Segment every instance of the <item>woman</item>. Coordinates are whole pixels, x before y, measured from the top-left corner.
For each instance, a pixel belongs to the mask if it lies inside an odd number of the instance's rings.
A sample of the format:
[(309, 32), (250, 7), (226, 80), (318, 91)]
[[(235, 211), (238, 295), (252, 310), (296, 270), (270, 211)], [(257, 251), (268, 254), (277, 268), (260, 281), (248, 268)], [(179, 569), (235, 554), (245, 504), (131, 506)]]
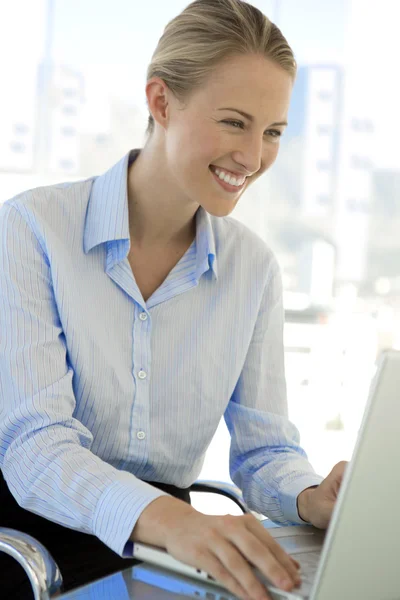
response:
[[(282, 338), (283, 318), (281, 280), (276, 260), (266, 245), (245, 227), (228, 217), (244, 191), (274, 163), (284, 129), (296, 67), (292, 52), (279, 30), (257, 9), (239, 0), (196, 0), (168, 24), (149, 65), (146, 93), (150, 114), (147, 141), (143, 149), (132, 151), (104, 175), (81, 182), (32, 190), (5, 203), (0, 214), (0, 376), (2, 405), (0, 424), (2, 484), (1, 524), (31, 533), (46, 546), (60, 566), (66, 591), (128, 566), (130, 541), (137, 540), (166, 547), (174, 556), (207, 571), (240, 597), (269, 598), (246, 561), (255, 565), (278, 586), (289, 591), (299, 582), (298, 564), (285, 554), (254, 517), (205, 516), (188, 504), (188, 487), (198, 477), (205, 452), (223, 414), (232, 436), (231, 472), (250, 507), (283, 523), (307, 521), (324, 528), (328, 524), (343, 469), (339, 464), (325, 481), (315, 474), (299, 444), (298, 432), (287, 419)], [(8, 562), (8, 597), (27, 597), (22, 578), (18, 578)]]

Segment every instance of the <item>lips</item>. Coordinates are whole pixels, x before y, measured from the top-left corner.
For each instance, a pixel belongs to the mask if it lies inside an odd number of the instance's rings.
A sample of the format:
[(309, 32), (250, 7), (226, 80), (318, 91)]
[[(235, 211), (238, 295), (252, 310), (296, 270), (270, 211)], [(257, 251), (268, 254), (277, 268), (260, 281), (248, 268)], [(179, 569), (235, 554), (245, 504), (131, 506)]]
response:
[(210, 168), (214, 173), (216, 169), (223, 171), (228, 174), (231, 175), (236, 178), (241, 178), (247, 176), (243, 173), (240, 173), (234, 172), (224, 168), (214, 165), (210, 165)]
[(226, 191), (230, 192), (231, 193), (237, 193), (237, 192), (242, 190), (246, 184), (246, 179), (241, 186), (235, 186), (230, 184), (219, 178), (217, 174), (216, 174), (213, 169), (210, 165), (210, 169), (212, 176), (217, 183)]

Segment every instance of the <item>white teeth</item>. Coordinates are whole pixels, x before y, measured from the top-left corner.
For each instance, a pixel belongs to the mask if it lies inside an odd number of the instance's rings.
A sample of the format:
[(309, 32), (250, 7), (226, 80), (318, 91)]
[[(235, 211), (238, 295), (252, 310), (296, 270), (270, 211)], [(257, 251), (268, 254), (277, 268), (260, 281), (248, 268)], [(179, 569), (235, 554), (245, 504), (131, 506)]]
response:
[(216, 168), (215, 171), (216, 175), (222, 180), (230, 184), (231, 185), (239, 187), (239, 186), (243, 185), (244, 182), (246, 178), (244, 177), (240, 179), (236, 178), (221, 170)]

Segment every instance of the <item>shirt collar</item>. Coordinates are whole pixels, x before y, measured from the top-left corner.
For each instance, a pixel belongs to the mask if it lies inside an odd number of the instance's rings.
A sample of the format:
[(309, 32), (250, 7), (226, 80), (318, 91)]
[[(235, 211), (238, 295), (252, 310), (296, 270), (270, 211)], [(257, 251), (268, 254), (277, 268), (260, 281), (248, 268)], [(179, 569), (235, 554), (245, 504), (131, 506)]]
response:
[[(95, 178), (90, 195), (84, 233), (84, 253), (88, 253), (99, 244), (111, 241), (130, 239), (128, 205), (127, 180), (129, 167), (139, 154), (140, 149), (133, 149), (116, 164), (105, 173)], [(210, 215), (200, 206), (196, 214), (196, 277), (199, 278), (206, 270), (211, 269), (217, 279), (216, 253), (214, 233)]]
[(127, 188), (128, 165), (135, 160), (140, 150), (132, 150), (103, 175), (95, 178), (90, 195), (86, 220), (84, 238), (84, 250), (86, 254), (99, 244), (109, 241), (130, 239)]

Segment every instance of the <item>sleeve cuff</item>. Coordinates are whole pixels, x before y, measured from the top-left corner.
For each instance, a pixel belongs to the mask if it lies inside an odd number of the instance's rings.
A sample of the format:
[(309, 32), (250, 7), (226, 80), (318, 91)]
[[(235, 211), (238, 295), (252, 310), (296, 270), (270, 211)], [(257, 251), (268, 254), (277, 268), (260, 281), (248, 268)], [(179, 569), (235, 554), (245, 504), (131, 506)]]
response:
[(282, 488), (281, 488), (279, 496), (284, 519), (295, 524), (303, 524), (305, 523), (298, 514), (297, 505), (297, 498), (300, 493), (311, 486), (318, 486), (323, 481), (323, 477), (317, 475), (313, 476), (308, 475), (294, 480), (289, 483), (289, 484)]
[(98, 503), (93, 520), (93, 532), (100, 540), (121, 557), (126, 556), (125, 548), (134, 527), (140, 515), (147, 506), (157, 498), (168, 494), (126, 472), (120, 472), (118, 480), (108, 487)]

